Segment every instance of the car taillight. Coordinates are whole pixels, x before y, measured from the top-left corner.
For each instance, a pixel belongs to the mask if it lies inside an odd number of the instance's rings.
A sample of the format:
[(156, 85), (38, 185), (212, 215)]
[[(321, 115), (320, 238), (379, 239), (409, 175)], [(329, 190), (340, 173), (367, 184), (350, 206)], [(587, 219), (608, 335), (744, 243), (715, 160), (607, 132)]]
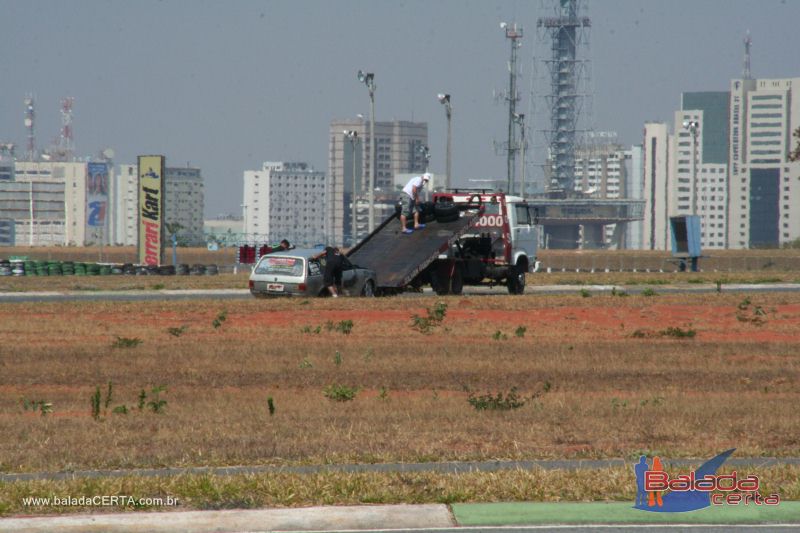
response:
[(253, 280), (249, 280), (249, 288), (252, 289), (254, 288), (254, 282)]
[(306, 290), (306, 284), (302, 283), (298, 285), (298, 291), (303, 292), (307, 291)]

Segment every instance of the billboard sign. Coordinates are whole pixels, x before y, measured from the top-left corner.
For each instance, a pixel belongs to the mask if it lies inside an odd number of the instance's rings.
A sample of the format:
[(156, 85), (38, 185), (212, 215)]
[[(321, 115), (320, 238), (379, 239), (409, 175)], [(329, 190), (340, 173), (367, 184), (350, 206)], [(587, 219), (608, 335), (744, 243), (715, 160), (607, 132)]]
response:
[(87, 167), (86, 194), (86, 236), (92, 235), (93, 240), (102, 240), (106, 238), (105, 233), (108, 200), (109, 182), (109, 175), (108, 164), (104, 162), (88, 162)]
[(138, 199), (139, 226), (138, 233), (138, 253), (139, 263), (149, 266), (160, 266), (163, 259), (164, 233), (164, 226), (163, 213), (164, 201), (163, 197), (164, 189), (163, 181), (165, 162), (164, 156), (138, 156), (138, 165), (139, 188)]

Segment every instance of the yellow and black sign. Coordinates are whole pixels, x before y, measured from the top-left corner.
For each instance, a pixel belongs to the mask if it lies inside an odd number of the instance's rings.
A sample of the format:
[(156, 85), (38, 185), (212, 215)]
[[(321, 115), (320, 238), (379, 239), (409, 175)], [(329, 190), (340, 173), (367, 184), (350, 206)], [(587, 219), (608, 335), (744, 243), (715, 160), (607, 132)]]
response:
[(138, 238), (138, 253), (139, 263), (148, 266), (160, 266), (163, 260), (164, 228), (163, 218), (164, 198), (164, 184), (163, 180), (165, 164), (165, 156), (138, 156), (138, 173), (139, 181), (138, 204), (139, 221)]

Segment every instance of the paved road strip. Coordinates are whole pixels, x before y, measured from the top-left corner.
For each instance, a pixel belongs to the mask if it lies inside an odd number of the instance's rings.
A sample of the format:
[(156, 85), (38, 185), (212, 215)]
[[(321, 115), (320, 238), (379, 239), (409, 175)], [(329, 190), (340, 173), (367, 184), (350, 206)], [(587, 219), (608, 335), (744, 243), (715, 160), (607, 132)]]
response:
[(800, 523), (800, 501), (785, 501), (776, 506), (754, 505), (721, 505), (686, 513), (654, 513), (642, 511), (633, 508), (633, 502), (583, 503), (496, 503), (452, 504), (452, 510), (457, 522), (461, 526), (495, 526), (553, 524), (741, 524)]
[[(5, 473), (0, 475), (0, 482), (28, 481), (33, 480), (57, 480), (87, 478), (127, 477), (131, 476), (148, 477), (166, 477), (182, 475), (202, 475), (225, 476), (269, 473), (312, 474), (323, 472), (344, 472), (349, 473), (372, 472), (433, 472), (446, 473), (491, 472), (506, 470), (530, 470), (539, 468), (549, 470), (605, 469), (610, 468), (629, 467), (633, 472), (634, 462), (621, 459), (610, 459), (606, 460), (549, 460), (458, 462), (401, 463), (356, 464), (291, 466), (256, 465), (250, 466), (169, 468), (155, 469), (105, 470), (89, 470), (61, 472)], [(800, 457), (770, 458), (754, 457), (748, 458), (730, 458), (724, 464), (735, 467), (765, 467), (787, 465), (800, 465)], [(700, 465), (705, 460), (699, 459), (680, 459), (676, 460), (664, 460), (665, 466), (672, 468), (683, 468)]]

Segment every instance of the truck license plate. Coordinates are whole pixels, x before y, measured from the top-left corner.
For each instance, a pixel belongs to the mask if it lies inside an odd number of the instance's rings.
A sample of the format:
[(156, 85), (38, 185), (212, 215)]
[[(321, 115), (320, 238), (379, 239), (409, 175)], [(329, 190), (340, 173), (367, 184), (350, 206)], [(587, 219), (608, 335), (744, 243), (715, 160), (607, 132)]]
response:
[(267, 285), (267, 290), (271, 292), (283, 292), (284, 290), (284, 284), (271, 283)]

